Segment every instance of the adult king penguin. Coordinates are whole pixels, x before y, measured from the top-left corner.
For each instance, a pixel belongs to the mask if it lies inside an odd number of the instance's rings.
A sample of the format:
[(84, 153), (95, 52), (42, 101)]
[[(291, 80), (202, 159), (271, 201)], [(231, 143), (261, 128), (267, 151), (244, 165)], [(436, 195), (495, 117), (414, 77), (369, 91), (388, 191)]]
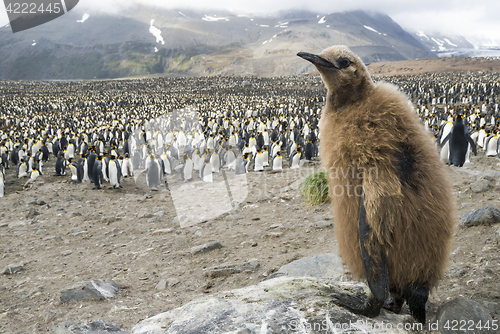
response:
[(499, 152), (499, 137), (498, 132), (495, 132), (488, 137), (486, 138), (485, 145), (485, 155), (489, 157), (493, 156), (497, 156)]
[(162, 178), (160, 165), (158, 161), (154, 155), (150, 154), (146, 160), (146, 181), (149, 188), (153, 190), (157, 190), (157, 188), (161, 183)]
[(28, 166), (26, 162), (24, 157), (18, 164), (16, 173), (18, 178), (20, 178), (28, 176)]
[(205, 161), (200, 170), (200, 179), (205, 182), (210, 182), (210, 184), (213, 180), (212, 175), (212, 168), (209, 160), (207, 161)]
[(79, 183), (83, 182), (84, 180), (84, 178), (85, 174), (88, 180), (88, 174), (86, 175), (87, 171), (87, 165), (85, 161), (85, 154), (84, 156), (80, 156), (80, 157), (76, 163), (77, 174), (77, 178), (76, 182)]
[(264, 169), (263, 165), (264, 161), (264, 156), (259, 147), (257, 150), (257, 153), (255, 157), (254, 166), (254, 171), (263, 171)]
[(280, 151), (278, 151), (276, 155), (273, 157), (272, 162), (272, 170), (282, 170), (282, 157)]
[(250, 153), (246, 153), (242, 156), (238, 157), (235, 162), (235, 173), (236, 175), (245, 174), (248, 172), (248, 168), (247, 166), (249, 158)]
[(462, 167), (466, 160), (466, 156), (469, 150), (469, 144), (475, 156), (477, 153), (476, 146), (469, 133), (467, 128), (464, 123), (461, 115), (458, 115), (452, 128), (448, 135), (442, 140), (441, 145), (444, 145), (449, 142), (448, 164), (457, 166)]
[(102, 160), (102, 156), (96, 156), (94, 162), (92, 166), (92, 179), (94, 184), (93, 189), (93, 190), (100, 189), (102, 188), (103, 180), (103, 175), (102, 168), (103, 170)]
[(444, 270), (448, 260), (454, 221), (454, 208), (450, 188), (445, 172), (434, 145), (412, 109), (406, 97), (395, 86), (385, 83), (374, 84), (363, 62), (345, 46), (333, 46), (316, 55), (303, 52), (297, 54), (316, 66), (327, 89), (326, 104), (321, 116), (320, 129), (321, 136), (320, 149), (323, 164), (327, 171), (335, 220), (339, 252), (355, 277), (367, 279), (370, 290), (370, 295), (353, 296), (345, 294), (333, 294), (334, 303), (344, 307), (355, 313), (371, 317), (377, 316), (391, 293), (394, 301), (386, 307), (398, 313), (406, 299), (413, 317), (420, 322), (425, 323), (425, 307), (429, 292), (444, 276)]
[[(93, 174), (94, 176), (93, 167), (93, 166), (97, 157), (97, 155), (95, 152), (95, 148), (93, 147), (90, 151), (86, 160), (87, 160), (87, 165), (88, 175), (90, 182), (94, 183)], [(102, 175), (102, 170), (101, 173)]]
[(219, 173), (220, 169), (220, 158), (219, 154), (215, 151), (211, 154), (210, 159), (210, 163), (212, 167), (212, 172), (217, 173)]
[(55, 176), (59, 176), (66, 175), (65, 171), (66, 167), (66, 160), (64, 157), (64, 152), (60, 151), (59, 152), (56, 160), (55, 171), (56, 171)]
[(121, 172), (124, 178), (133, 176), (133, 166), (131, 160), (129, 156), (129, 153), (125, 153), (125, 154), (122, 165), (121, 166)]
[(181, 176), (181, 180), (183, 181), (187, 181), (192, 180), (193, 162), (187, 153), (184, 153), (183, 158), (184, 161), (181, 169), (180, 170)]
[(121, 183), (120, 185), (121, 171), (121, 167), (117, 159), (116, 155), (111, 155), (110, 159), (108, 163), (108, 169), (107, 167), (110, 185), (114, 188), (122, 188)]
[(77, 163), (72, 160), (74, 159), (71, 158), (67, 160), (67, 165), (71, 172), (71, 178), (75, 183), (78, 182), (78, 170)]
[(293, 151), (290, 155), (290, 169), (296, 169), (300, 168), (300, 164), (301, 154), (300, 147), (297, 147), (297, 150), (293, 150)]
[(0, 198), (4, 197), (4, 191), (5, 185), (4, 187), (5, 179), (4, 168), (3, 164), (4, 163), (0, 164)]

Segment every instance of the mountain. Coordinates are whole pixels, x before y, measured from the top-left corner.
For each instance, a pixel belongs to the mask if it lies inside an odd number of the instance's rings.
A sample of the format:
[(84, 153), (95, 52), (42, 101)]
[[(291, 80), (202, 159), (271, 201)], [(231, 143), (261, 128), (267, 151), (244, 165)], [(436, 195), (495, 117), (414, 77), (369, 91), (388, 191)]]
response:
[(414, 37), (422, 43), (427, 48), (431, 51), (436, 53), (440, 57), (460, 56), (465, 57), (500, 57), (500, 48), (499, 41), (488, 39), (466, 37), (458, 35), (448, 35), (434, 32), (430, 33), (420, 31), (414, 33)]
[(431, 57), (435, 56), (421, 41), (405, 31), (387, 15), (357, 11), (319, 15), (305, 11), (289, 11), (267, 16), (239, 15), (223, 11), (202, 12), (191, 10), (169, 10), (140, 6), (128, 10), (117, 15), (72, 11), (55, 20), (34, 28), (13, 34), (8, 26), (0, 28), (0, 79), (75, 79), (112, 78), (151, 75), (256, 75), (263, 76), (297, 74), (313, 71), (313, 66), (295, 56), (298, 51), (319, 52), (329, 46), (336, 44), (348, 44), (366, 63)]
[(465, 37), (461, 36), (450, 36), (439, 33), (430, 34), (422, 32), (415, 33), (417, 39), (430, 50), (434, 52), (440, 52), (458, 49), (473, 49), (474, 47)]

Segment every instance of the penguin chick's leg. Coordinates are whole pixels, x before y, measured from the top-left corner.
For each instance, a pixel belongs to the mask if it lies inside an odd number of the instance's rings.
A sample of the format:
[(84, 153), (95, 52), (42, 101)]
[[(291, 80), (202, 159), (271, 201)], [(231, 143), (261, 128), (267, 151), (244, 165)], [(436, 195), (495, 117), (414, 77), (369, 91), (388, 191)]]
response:
[(387, 300), (386, 301), (383, 307), (391, 312), (399, 314), (401, 312), (403, 304), (404, 304), (404, 297), (401, 296), (401, 293), (398, 293), (397, 296), (393, 296)]
[(426, 323), (426, 313), (425, 306), (428, 299), (429, 289), (424, 285), (413, 284), (404, 290), (403, 297), (406, 300), (408, 305), (411, 313), (414, 318), (421, 323)]
[(387, 260), (384, 254), (380, 254), (380, 263), (376, 263), (369, 255), (365, 247), (365, 242), (371, 229), (366, 220), (366, 213), (364, 205), (364, 195), (362, 195), (360, 203), (359, 222), (360, 243), (363, 262), (366, 276), (371, 293), (369, 296), (364, 295), (354, 296), (343, 293), (337, 294), (333, 294), (335, 304), (346, 308), (352, 312), (370, 317), (374, 317), (378, 315), (385, 302), (389, 296), (389, 280)]

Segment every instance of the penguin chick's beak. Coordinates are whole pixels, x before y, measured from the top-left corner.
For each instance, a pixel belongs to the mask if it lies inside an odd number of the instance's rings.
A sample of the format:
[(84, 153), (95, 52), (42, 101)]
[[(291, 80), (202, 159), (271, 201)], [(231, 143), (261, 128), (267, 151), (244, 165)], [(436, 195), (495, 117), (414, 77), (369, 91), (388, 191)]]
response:
[(320, 56), (305, 52), (300, 52), (296, 55), (310, 62), (316, 66), (319, 66), (327, 68), (337, 68), (335, 65), (321, 57)]

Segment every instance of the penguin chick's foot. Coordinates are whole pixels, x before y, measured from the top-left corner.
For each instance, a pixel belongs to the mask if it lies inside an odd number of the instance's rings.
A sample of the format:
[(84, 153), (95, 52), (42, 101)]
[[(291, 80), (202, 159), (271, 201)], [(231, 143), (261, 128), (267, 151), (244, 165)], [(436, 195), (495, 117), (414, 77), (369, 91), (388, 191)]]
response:
[(331, 296), (334, 298), (333, 303), (339, 306), (343, 307), (347, 309), (353, 313), (362, 315), (370, 317), (374, 317), (379, 315), (381, 309), (384, 304), (384, 301), (378, 301), (374, 298), (371, 298), (364, 294), (358, 295), (352, 295), (344, 293), (333, 293)]
[(402, 308), (404, 301), (404, 299), (402, 298), (392, 297), (385, 301), (385, 302), (383, 307), (388, 310), (394, 313), (398, 313), (397, 314), (401, 313)]

